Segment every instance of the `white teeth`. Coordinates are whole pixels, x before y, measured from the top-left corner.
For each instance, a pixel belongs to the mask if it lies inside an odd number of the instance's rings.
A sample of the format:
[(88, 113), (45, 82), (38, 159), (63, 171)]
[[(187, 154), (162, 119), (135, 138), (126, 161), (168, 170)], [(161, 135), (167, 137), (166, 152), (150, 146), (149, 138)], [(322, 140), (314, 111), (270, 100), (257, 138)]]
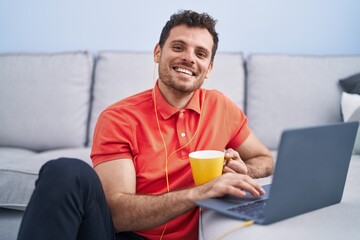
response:
[(190, 75), (191, 76), (193, 76), (193, 73), (190, 71), (186, 69), (180, 68), (175, 68), (176, 71), (179, 72)]

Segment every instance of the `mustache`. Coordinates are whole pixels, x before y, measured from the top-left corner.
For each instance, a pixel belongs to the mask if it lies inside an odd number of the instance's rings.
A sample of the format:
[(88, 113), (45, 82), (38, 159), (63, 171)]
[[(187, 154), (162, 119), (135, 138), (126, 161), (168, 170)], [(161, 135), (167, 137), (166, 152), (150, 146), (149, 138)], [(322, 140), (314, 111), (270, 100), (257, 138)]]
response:
[(193, 65), (192, 63), (187, 62), (183, 61), (183, 62), (176, 63), (176, 64), (178, 67), (183, 66), (188, 68), (192, 68), (190, 69), (194, 70)]

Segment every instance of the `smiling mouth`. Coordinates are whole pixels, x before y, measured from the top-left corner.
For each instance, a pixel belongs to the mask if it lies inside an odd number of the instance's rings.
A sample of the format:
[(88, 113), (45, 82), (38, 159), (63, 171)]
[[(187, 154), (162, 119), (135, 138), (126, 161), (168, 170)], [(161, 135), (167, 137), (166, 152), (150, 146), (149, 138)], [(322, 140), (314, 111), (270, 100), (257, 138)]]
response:
[(179, 73), (185, 74), (190, 76), (194, 76), (195, 74), (191, 71), (183, 68), (177, 67), (175, 67), (174, 70)]

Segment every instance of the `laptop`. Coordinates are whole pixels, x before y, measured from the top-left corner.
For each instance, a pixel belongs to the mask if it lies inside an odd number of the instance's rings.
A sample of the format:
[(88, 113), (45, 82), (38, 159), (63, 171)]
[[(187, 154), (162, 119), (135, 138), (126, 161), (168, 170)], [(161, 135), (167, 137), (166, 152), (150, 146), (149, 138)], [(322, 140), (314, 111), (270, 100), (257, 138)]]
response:
[(298, 129), (287, 130), (282, 133), (272, 181), (271, 185), (263, 185), (266, 194), (258, 198), (251, 197), (250, 193), (244, 198), (238, 198), (234, 196), (227, 196), (219, 198), (211, 198), (196, 202), (198, 206), (211, 209), (228, 216), (243, 220), (253, 220), (255, 223), (265, 225), (338, 203), (341, 201), (356, 134), (359, 122), (349, 122), (347, 123), (340, 123), (323, 126), (310, 127)]

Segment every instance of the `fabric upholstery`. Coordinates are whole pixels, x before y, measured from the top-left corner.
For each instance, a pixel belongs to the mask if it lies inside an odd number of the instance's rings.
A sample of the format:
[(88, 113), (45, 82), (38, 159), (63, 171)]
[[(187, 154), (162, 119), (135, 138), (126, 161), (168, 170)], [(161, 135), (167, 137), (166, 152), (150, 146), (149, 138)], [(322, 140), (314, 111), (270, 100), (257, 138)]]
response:
[[(355, 94), (360, 94), (360, 73), (357, 73), (357, 74), (347, 77), (343, 79), (339, 79), (341, 80), (339, 81), (341, 86), (345, 92)], [(359, 67), (359, 72), (360, 70), (360, 65)]]
[(2, 208), (0, 208), (0, 240), (15, 240), (17, 239), (17, 235), (21, 221), (24, 212), (22, 211), (13, 210)]
[(340, 79), (358, 72), (360, 64), (360, 56), (322, 56), (301, 56), (254, 54), (249, 56), (247, 63), (248, 76), (247, 83), (247, 115), (249, 119), (249, 125), (257, 136), (271, 149), (277, 149), (281, 134), (284, 129), (294, 128), (331, 123), (341, 121), (340, 99), (341, 91), (338, 81)]
[(37, 151), (68, 147), (78, 147), (83, 146), (86, 140), (86, 132), (90, 95), (91, 78), (93, 62), (91, 55), (86, 52), (71, 52), (67, 53), (47, 54), (0, 54), (0, 77), (1, 81), (0, 96), (0, 136), (0, 146), (28, 148)]
[(90, 148), (79, 147), (81, 148), (75, 148), (61, 149), (32, 154), (29, 152), (7, 148), (0, 148), (0, 156), (10, 155), (10, 153), (17, 154), (17, 158), (13, 157), (7, 158), (1, 158), (0, 171), (0, 207), (12, 209), (24, 210), (28, 202), (33, 191), (40, 167), (47, 161), (61, 157), (68, 157), (77, 158), (85, 161), (90, 165), (92, 165), (90, 159)]
[[(360, 95), (356, 94), (350, 94), (346, 92), (342, 93), (341, 103), (341, 107), (342, 111), (343, 119), (346, 122), (356, 121), (360, 122)], [(357, 134), (357, 135), (354, 146), (353, 152), (356, 154), (360, 154), (360, 129), (359, 127)]]

